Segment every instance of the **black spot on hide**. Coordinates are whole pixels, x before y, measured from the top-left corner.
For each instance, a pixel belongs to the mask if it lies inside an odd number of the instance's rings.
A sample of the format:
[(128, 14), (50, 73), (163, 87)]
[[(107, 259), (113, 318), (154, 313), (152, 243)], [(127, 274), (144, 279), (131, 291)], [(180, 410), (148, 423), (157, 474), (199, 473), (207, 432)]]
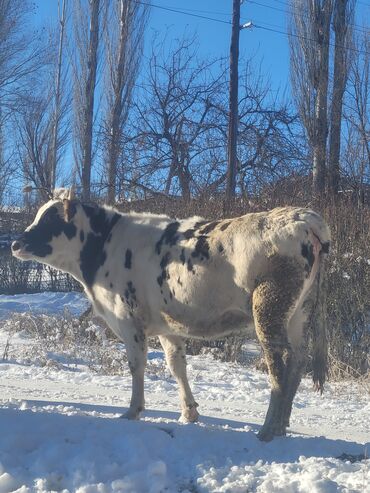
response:
[(132, 297), (136, 300), (136, 288), (134, 288), (132, 281), (128, 281), (127, 286), (130, 293)]
[(231, 222), (232, 221), (227, 221), (229, 222), (225, 222), (220, 226), (220, 230), (223, 231), (224, 231), (230, 226)]
[(221, 254), (224, 250), (224, 248), (222, 244), (220, 243), (218, 246), (218, 250)]
[(93, 285), (97, 271), (105, 263), (107, 255), (104, 246), (113, 228), (121, 217), (119, 214), (115, 213), (111, 215), (104, 209), (100, 207), (87, 205), (83, 204), (82, 206), (86, 215), (90, 220), (91, 231), (87, 235), (86, 241), (80, 255), (80, 266), (84, 281), (89, 286)]
[(200, 236), (197, 241), (195, 248), (191, 255), (194, 258), (200, 258), (200, 260), (203, 260), (204, 258), (209, 259), (209, 244), (205, 236)]
[(127, 282), (127, 287), (124, 294), (126, 302), (127, 302), (128, 306), (132, 309), (137, 305), (136, 289), (133, 284), (131, 280)]
[(207, 224), (207, 221), (203, 220), (204, 221), (197, 221), (199, 222), (195, 223), (194, 228), (197, 229), (198, 229)]
[(187, 267), (188, 271), (192, 271), (194, 274), (193, 265), (191, 259), (189, 258), (187, 262)]
[(177, 243), (178, 237), (177, 233), (180, 223), (176, 221), (175, 222), (168, 224), (163, 233), (161, 237), (156, 244), (155, 249), (156, 253), (160, 255), (162, 247), (165, 243), (166, 244), (170, 246), (174, 246)]
[(126, 269), (131, 269), (132, 263), (132, 251), (129, 249), (126, 250), (125, 259), (125, 263), (124, 265)]
[(161, 270), (165, 269), (169, 262), (171, 257), (170, 252), (167, 252), (162, 258), (160, 263), (160, 267), (163, 269)]
[(266, 219), (264, 218), (260, 218), (257, 223), (257, 227), (260, 232), (261, 232), (265, 229)]
[(107, 212), (103, 207), (94, 206), (83, 204), (82, 206), (85, 213), (90, 220), (90, 225), (93, 232), (97, 234), (104, 235), (106, 240), (111, 230), (121, 217), (118, 213), (114, 213), (114, 215), (110, 218), (107, 217)]
[(330, 253), (329, 252), (330, 246), (330, 242), (326, 242), (322, 243), (322, 248), (321, 252), (325, 253), (326, 254)]
[(200, 234), (203, 235), (205, 235), (209, 233), (214, 230), (219, 223), (219, 221), (213, 221), (208, 224), (203, 228), (200, 230)]
[(180, 255), (180, 260), (182, 263), (182, 265), (184, 265), (186, 261), (185, 253), (185, 249), (183, 248)]
[(189, 229), (182, 233), (182, 234), (185, 239), (190, 239), (194, 237), (195, 233), (195, 229)]
[(58, 212), (58, 210), (55, 206), (51, 206), (43, 215), (34, 227), (22, 235), (22, 240), (27, 251), (39, 257), (45, 257), (52, 253), (52, 248), (49, 244), (54, 237), (59, 237), (63, 232), (70, 241), (77, 233), (77, 228), (73, 223), (64, 221)]
[(85, 238), (85, 235), (83, 230), (81, 230), (80, 233), (80, 239), (81, 243), (83, 243)]
[(167, 252), (162, 258), (160, 264), (161, 270), (161, 274), (157, 278), (157, 282), (162, 288), (163, 283), (165, 280), (170, 278), (170, 277), (166, 269), (167, 266), (170, 261), (171, 256), (170, 252)]
[(313, 245), (310, 243), (302, 243), (301, 248), (301, 253), (303, 257), (307, 259), (309, 267), (312, 268), (312, 267), (314, 263), (315, 259), (313, 251)]

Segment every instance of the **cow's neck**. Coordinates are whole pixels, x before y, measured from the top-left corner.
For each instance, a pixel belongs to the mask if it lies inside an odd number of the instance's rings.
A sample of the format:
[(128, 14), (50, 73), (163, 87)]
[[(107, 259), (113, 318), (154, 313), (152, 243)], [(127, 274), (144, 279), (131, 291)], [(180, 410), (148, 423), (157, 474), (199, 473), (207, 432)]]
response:
[(81, 214), (83, 215), (82, 222), (84, 225), (81, 230), (84, 236), (79, 251), (77, 262), (74, 262), (72, 275), (80, 282), (84, 285), (86, 290), (91, 291), (93, 286), (96, 281), (97, 272), (103, 266), (107, 259), (107, 245), (110, 243), (113, 229), (122, 216), (114, 211), (99, 207), (93, 207), (83, 204)]

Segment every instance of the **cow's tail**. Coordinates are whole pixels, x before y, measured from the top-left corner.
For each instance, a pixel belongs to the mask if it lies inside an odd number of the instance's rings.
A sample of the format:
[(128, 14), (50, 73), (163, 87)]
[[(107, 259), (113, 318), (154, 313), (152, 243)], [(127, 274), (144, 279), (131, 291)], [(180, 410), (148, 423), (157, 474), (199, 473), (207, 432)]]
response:
[(315, 291), (315, 301), (312, 324), (311, 326), (312, 334), (312, 375), (315, 388), (322, 393), (324, 385), (328, 372), (328, 349), (326, 323), (326, 296), (324, 282), (324, 272), (322, 268), (320, 268), (316, 281), (317, 285)]
[(314, 299), (314, 307), (312, 317), (311, 329), (312, 333), (312, 375), (315, 388), (322, 393), (325, 381), (328, 374), (328, 353), (327, 330), (326, 301), (326, 276), (325, 267), (327, 254), (329, 253), (330, 237), (329, 229), (325, 222), (320, 217), (320, 228), (317, 228), (318, 224), (311, 224), (311, 230), (316, 241), (316, 250), (315, 261), (318, 265), (315, 281), (315, 287), (313, 291)]

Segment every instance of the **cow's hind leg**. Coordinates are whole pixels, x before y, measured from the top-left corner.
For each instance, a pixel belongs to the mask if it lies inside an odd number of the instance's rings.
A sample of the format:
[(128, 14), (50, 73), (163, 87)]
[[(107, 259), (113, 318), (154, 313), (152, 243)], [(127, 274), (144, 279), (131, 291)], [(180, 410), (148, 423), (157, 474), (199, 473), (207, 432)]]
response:
[(129, 409), (123, 414), (122, 418), (133, 419), (138, 419), (145, 407), (144, 392), (144, 375), (147, 358), (147, 339), (143, 330), (132, 327), (132, 328), (125, 330), (123, 338), (124, 340), (130, 370), (132, 378), (132, 394)]
[(287, 391), (285, 409), (284, 423), (286, 427), (290, 427), (290, 419), (294, 397), (298, 389), (302, 376), (307, 364), (307, 356), (308, 334), (312, 317), (313, 305), (313, 301), (311, 298), (306, 300), (303, 305), (298, 307), (289, 321), (288, 328), (288, 333), (289, 339), (292, 349), (292, 353), (291, 368), (287, 377)]
[(174, 336), (165, 336), (161, 335), (159, 338), (166, 355), (166, 360), (172, 374), (176, 380), (179, 386), (179, 390), (182, 412), (180, 420), (184, 422), (196, 422), (199, 416), (197, 409), (198, 404), (196, 403), (189, 385), (186, 370), (186, 359), (185, 342), (182, 338)]
[(291, 259), (278, 256), (272, 260), (272, 270), (268, 279), (262, 280), (253, 293), (253, 311), (257, 335), (261, 343), (269, 371), (271, 383), (271, 393), (270, 402), (265, 421), (258, 435), (260, 439), (266, 441), (270, 440), (275, 436), (285, 435), (291, 408), (290, 395), (292, 400), (299, 384), (300, 378), (297, 374), (298, 369), (297, 352), (292, 348), (288, 332), (288, 323), (295, 304), (301, 292), (303, 284), (303, 274), (297, 264)]

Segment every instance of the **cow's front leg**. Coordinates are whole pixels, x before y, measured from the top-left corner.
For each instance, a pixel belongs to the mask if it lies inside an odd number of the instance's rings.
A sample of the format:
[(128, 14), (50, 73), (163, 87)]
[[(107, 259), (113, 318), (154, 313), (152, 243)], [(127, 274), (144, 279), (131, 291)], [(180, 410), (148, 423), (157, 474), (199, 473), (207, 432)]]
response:
[(197, 410), (198, 404), (196, 403), (189, 385), (186, 370), (186, 358), (185, 343), (182, 338), (174, 336), (159, 336), (160, 341), (166, 356), (166, 360), (172, 374), (176, 380), (179, 386), (179, 390), (182, 412), (180, 419), (183, 422), (194, 422), (198, 420), (199, 414)]
[(138, 419), (145, 407), (144, 392), (144, 375), (147, 358), (147, 338), (143, 330), (134, 329), (132, 330), (126, 330), (124, 334), (124, 339), (130, 372), (132, 377), (132, 392), (130, 406), (126, 413), (124, 413), (122, 417), (129, 419)]

